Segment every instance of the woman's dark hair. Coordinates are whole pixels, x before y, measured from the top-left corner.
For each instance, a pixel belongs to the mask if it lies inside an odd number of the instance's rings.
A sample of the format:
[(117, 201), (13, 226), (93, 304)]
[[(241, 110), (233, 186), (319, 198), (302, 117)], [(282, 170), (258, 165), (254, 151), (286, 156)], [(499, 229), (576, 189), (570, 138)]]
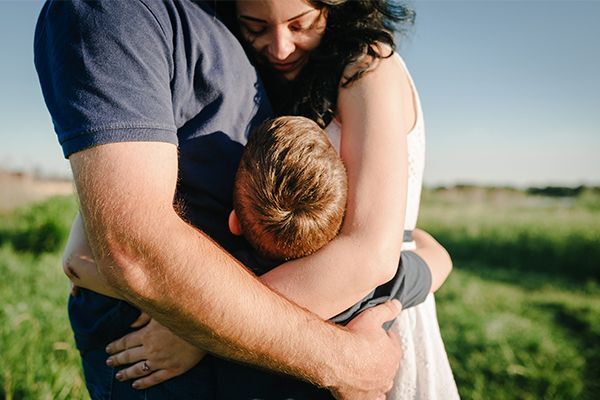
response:
[[(312, 119), (322, 127), (326, 126), (334, 116), (339, 86), (346, 87), (362, 77), (379, 59), (392, 56), (395, 49), (394, 33), (403, 32), (414, 22), (415, 14), (413, 10), (392, 0), (305, 0), (317, 8), (328, 10), (326, 30), (319, 46), (311, 53), (309, 62), (294, 81), (288, 82), (265, 65), (257, 65), (276, 115), (300, 115)], [(370, 63), (360, 68), (350, 76), (343, 76), (344, 68), (366, 55)], [(223, 20), (235, 33), (239, 34), (239, 23), (234, 16), (234, 7), (226, 11)], [(387, 52), (378, 44), (387, 45), (391, 50)], [(222, 11), (225, 1), (216, 2)]]

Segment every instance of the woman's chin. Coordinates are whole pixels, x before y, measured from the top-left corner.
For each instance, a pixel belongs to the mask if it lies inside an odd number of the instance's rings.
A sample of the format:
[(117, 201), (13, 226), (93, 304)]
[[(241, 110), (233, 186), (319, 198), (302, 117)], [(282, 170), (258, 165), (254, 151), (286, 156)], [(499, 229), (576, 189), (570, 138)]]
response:
[(292, 71), (286, 72), (278, 71), (278, 70), (271, 67), (269, 69), (272, 74), (279, 79), (283, 80), (284, 81), (291, 82), (295, 80), (298, 76), (300, 71)]
[(292, 81), (296, 79), (299, 74), (300, 71), (292, 71), (290, 72), (280, 73), (283, 78), (288, 81)]

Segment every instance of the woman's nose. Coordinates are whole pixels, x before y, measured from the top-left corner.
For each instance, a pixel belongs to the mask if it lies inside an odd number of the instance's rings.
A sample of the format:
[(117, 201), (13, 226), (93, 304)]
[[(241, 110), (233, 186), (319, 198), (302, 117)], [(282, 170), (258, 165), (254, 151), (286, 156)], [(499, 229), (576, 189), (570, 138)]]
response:
[(284, 28), (276, 28), (272, 40), (268, 47), (269, 55), (274, 59), (283, 61), (290, 55), (294, 52), (295, 48), (295, 44), (293, 40), (292, 33), (288, 29)]

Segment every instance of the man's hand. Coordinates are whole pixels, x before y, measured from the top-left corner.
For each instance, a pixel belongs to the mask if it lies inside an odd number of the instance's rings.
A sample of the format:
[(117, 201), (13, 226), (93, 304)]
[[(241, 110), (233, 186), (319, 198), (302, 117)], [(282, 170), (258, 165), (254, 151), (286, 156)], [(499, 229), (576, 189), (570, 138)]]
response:
[(336, 398), (341, 399), (379, 400), (385, 398), (385, 394), (392, 388), (396, 372), (402, 355), (398, 338), (387, 332), (382, 328), (383, 324), (396, 318), (402, 308), (398, 300), (392, 300), (376, 307), (366, 310), (350, 322), (347, 327), (357, 338), (357, 347), (348, 348), (350, 358), (354, 354), (355, 362), (348, 365), (351, 369), (346, 376), (347, 380), (343, 383), (330, 389)]

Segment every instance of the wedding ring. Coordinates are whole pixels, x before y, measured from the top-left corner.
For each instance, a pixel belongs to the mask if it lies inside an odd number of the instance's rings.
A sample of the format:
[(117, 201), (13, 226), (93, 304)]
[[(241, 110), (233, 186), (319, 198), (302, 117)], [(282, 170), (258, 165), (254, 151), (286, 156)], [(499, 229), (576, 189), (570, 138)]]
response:
[(142, 367), (142, 371), (144, 372), (148, 372), (152, 370), (151, 369), (147, 363), (147, 361), (146, 359), (143, 363)]

